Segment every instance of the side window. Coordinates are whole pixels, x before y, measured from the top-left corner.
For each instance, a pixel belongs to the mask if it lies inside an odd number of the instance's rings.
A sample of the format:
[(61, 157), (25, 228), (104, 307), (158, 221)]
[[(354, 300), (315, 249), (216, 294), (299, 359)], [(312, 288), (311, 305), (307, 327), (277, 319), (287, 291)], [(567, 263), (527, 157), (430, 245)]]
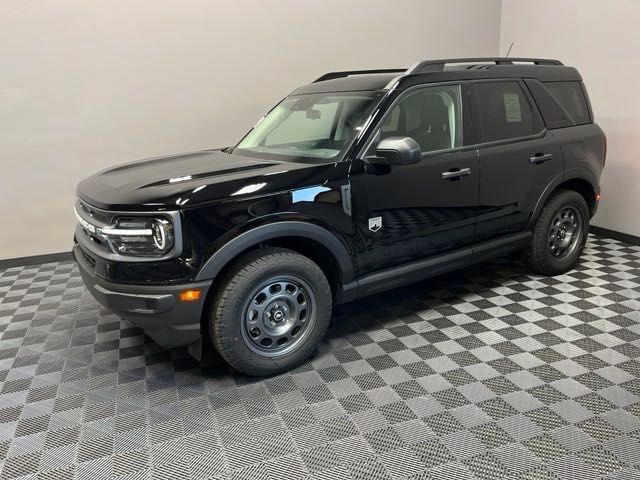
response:
[(488, 142), (528, 136), (537, 133), (543, 129), (535, 117), (530, 104), (518, 82), (510, 81), (504, 82), (487, 82), (477, 83), (474, 88), (476, 99), (478, 122), (479, 142)]
[(579, 82), (544, 82), (544, 84), (549, 90), (556, 100), (567, 112), (571, 117), (571, 119), (575, 125), (590, 123), (590, 118), (585, 97), (581, 86)]
[(336, 141), (346, 141), (355, 131), (359, 130), (361, 122), (370, 103), (368, 98), (355, 97), (353, 98), (344, 98), (336, 114), (338, 116), (335, 127), (335, 133), (333, 137)]
[(569, 114), (564, 107), (560, 105), (551, 92), (541, 83), (537, 80), (533, 79), (526, 79), (525, 82), (530, 91), (544, 118), (547, 128), (552, 129), (565, 127), (573, 125), (572, 121)]
[(376, 138), (366, 155), (374, 154), (376, 145), (379, 141), (388, 137), (411, 137), (419, 144), (423, 153), (454, 148), (462, 145), (462, 105), (459, 85), (443, 85), (426, 87), (403, 93), (399, 100), (385, 115), (376, 134)]
[(382, 134), (390, 132), (392, 133), (398, 131), (399, 125), (400, 109), (396, 106), (386, 118), (380, 127)]

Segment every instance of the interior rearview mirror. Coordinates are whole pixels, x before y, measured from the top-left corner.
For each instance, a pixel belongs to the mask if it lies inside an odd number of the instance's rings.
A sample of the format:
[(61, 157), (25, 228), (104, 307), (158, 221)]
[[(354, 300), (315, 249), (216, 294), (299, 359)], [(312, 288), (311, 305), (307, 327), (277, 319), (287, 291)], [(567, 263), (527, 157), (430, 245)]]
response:
[(405, 165), (418, 163), (421, 159), (421, 150), (419, 145), (412, 137), (389, 137), (380, 141), (376, 148), (376, 153), (374, 157), (367, 157), (367, 161), (372, 164), (395, 165)]
[(306, 112), (306, 118), (314, 120), (320, 119), (321, 117), (321, 112), (320, 110), (312, 109), (308, 109)]

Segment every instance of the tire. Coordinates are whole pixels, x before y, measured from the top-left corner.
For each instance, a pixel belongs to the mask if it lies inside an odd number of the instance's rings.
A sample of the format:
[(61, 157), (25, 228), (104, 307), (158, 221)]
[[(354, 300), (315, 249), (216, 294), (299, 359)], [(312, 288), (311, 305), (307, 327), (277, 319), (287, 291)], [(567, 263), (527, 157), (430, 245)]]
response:
[(529, 265), (535, 272), (545, 275), (552, 276), (565, 273), (575, 265), (582, 251), (588, 237), (590, 213), (584, 197), (575, 191), (560, 189), (552, 194), (545, 204), (535, 224), (531, 244), (525, 255), (525, 259)]
[(272, 375), (288, 370), (298, 365), (312, 354), (325, 334), (330, 321), (332, 306), (332, 297), (330, 285), (320, 267), (310, 259), (293, 251), (279, 248), (266, 248), (251, 252), (239, 259), (224, 278), (212, 301), (208, 319), (211, 339), (216, 349), (228, 364), (241, 373), (256, 376)]

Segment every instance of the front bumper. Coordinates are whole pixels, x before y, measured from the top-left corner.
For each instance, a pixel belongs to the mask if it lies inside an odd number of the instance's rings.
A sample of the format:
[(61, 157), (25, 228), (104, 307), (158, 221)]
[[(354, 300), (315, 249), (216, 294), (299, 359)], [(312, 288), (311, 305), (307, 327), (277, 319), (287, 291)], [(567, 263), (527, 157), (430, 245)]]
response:
[[(73, 248), (73, 255), (85, 285), (94, 298), (104, 307), (141, 328), (160, 346), (170, 348), (189, 345), (199, 340), (201, 336), (201, 317), (206, 296), (212, 284), (212, 280), (176, 285), (132, 285), (108, 282), (96, 274), (94, 266), (77, 243)], [(187, 289), (200, 289), (202, 292), (199, 300), (190, 302), (179, 301), (179, 293)]]

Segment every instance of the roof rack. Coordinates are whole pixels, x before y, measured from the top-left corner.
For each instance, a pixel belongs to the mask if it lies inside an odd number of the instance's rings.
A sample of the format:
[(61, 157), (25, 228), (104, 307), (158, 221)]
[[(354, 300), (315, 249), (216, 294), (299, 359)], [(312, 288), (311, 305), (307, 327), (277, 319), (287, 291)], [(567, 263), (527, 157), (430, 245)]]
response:
[(334, 79), (341, 78), (353, 75), (373, 74), (390, 73), (403, 73), (407, 70), (403, 68), (401, 69), (382, 69), (364, 70), (344, 71), (330, 72), (323, 75), (312, 82), (315, 83)]
[(564, 64), (558, 60), (551, 59), (531, 58), (492, 57), (480, 57), (478, 58), (460, 58), (436, 60), (428, 60), (419, 62), (406, 70), (406, 74), (415, 74), (431, 72), (438, 72), (444, 70), (445, 65), (459, 63), (493, 63), (496, 65), (512, 65), (517, 62), (520, 63), (532, 63), (535, 65), (550, 65), (561, 66)]
[(459, 58), (435, 60), (426, 60), (417, 63), (407, 69), (377, 69), (328, 72), (312, 82), (315, 83), (355, 75), (373, 74), (394, 73), (402, 73), (406, 75), (433, 72), (442, 72), (447, 64), (471, 64), (468, 68), (475, 68), (482, 63), (492, 63), (496, 65), (513, 65), (516, 63), (531, 63), (535, 65), (542, 65), (563, 66), (563, 63), (558, 60), (553, 59), (531, 58), (491, 57), (479, 57), (475, 58)]

